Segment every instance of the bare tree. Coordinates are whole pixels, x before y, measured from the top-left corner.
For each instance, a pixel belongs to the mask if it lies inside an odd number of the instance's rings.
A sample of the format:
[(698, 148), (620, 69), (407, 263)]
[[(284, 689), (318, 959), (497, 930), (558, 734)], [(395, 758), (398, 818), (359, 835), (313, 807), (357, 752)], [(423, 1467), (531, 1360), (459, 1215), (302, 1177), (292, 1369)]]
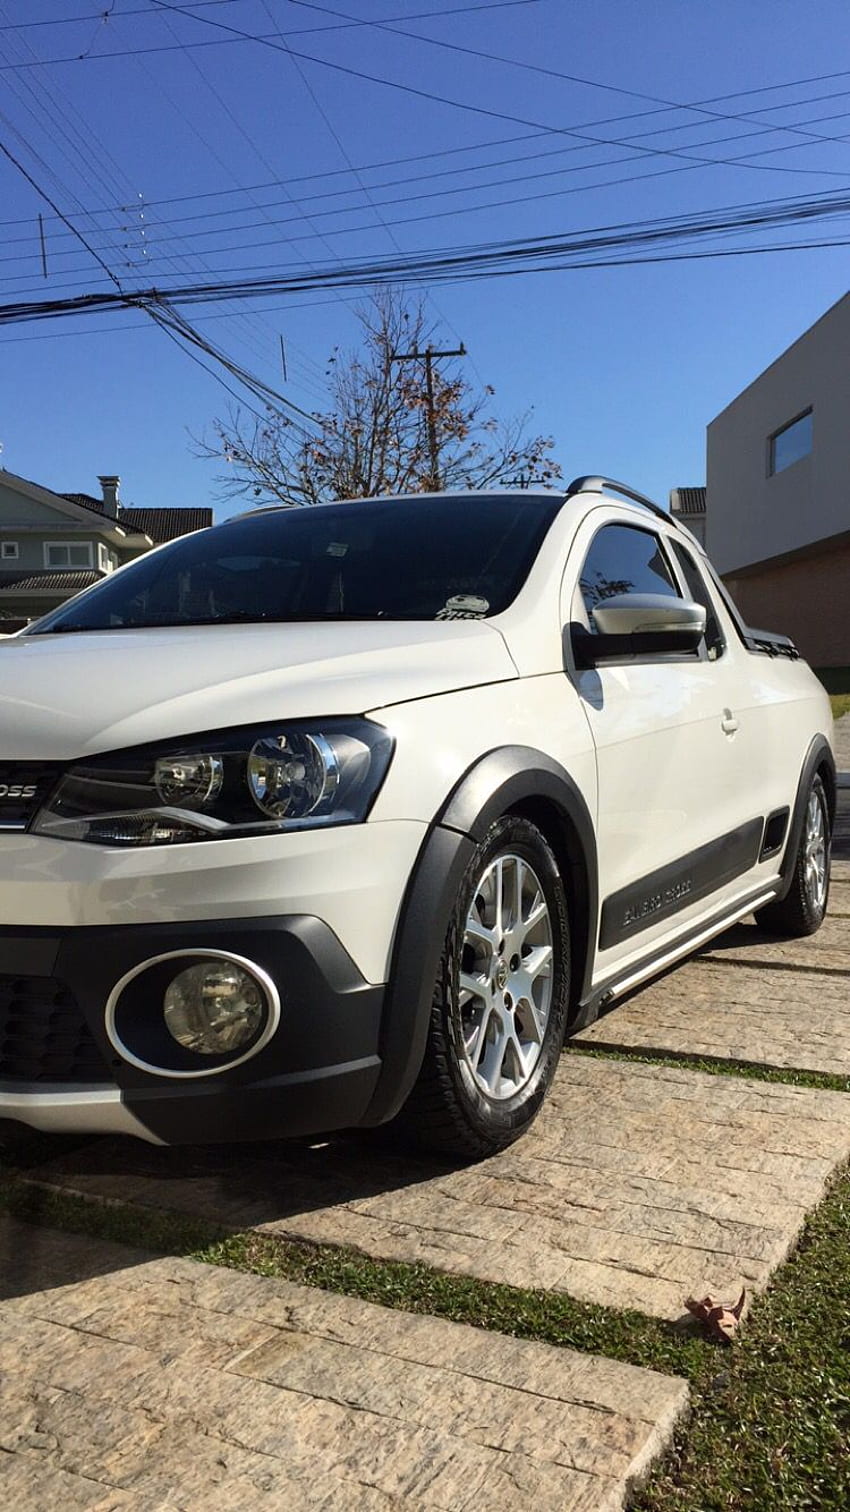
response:
[[(330, 408), (312, 416), (312, 425), (271, 406), (262, 419), (248, 418), (238, 408), (213, 423), (214, 440), (195, 441), (196, 454), (226, 462), (227, 470), (217, 478), (224, 496), (301, 505), (346, 498), (421, 492), (434, 488), (435, 472), (441, 488), (478, 488), (507, 483), (523, 486), (553, 482), (562, 472), (551, 456), (552, 437), (527, 436), (528, 415), (503, 423), (487, 413), (494, 391), (489, 385), (479, 394), (472, 389), (457, 363), (430, 362), (430, 387), (426, 383), (425, 355), (436, 334), (425, 318), (422, 302), (409, 307), (395, 291), (380, 290), (358, 314), (363, 330), (362, 347), (352, 354), (335, 350), (328, 362)], [(421, 354), (423, 360), (396, 360), (401, 351)]]

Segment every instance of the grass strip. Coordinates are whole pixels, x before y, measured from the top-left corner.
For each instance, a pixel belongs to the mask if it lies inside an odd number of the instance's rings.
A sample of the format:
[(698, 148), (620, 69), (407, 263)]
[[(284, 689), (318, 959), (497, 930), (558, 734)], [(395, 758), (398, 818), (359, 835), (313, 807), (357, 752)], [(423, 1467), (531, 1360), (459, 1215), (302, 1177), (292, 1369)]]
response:
[(755, 1512), (781, 1508), (846, 1509), (850, 1504), (850, 1174), (842, 1173), (806, 1225), (797, 1250), (751, 1309), (742, 1337), (732, 1346), (713, 1345), (692, 1331), (638, 1314), (580, 1303), (564, 1295), (486, 1283), (436, 1272), (423, 1265), (374, 1261), (351, 1249), (297, 1242), (249, 1232), (228, 1234), (182, 1215), (82, 1197), (31, 1184), (8, 1166), (0, 1175), (0, 1205), (23, 1220), (245, 1272), (313, 1286), (410, 1312), (425, 1313), (518, 1337), (590, 1352), (687, 1378), (692, 1391), (692, 1416), (678, 1432), (672, 1451), (653, 1473), (634, 1503), (636, 1512), (697, 1512), (727, 1509)]
[(781, 1085), (831, 1091), (850, 1092), (850, 1077), (819, 1072), (784, 1068), (773, 1068), (739, 1059), (694, 1057), (686, 1052), (658, 1051), (643, 1047), (639, 1050), (617, 1045), (582, 1044), (571, 1040), (565, 1046), (564, 1054), (592, 1058), (623, 1061), (681, 1070), (700, 1071), (711, 1075), (735, 1077)]

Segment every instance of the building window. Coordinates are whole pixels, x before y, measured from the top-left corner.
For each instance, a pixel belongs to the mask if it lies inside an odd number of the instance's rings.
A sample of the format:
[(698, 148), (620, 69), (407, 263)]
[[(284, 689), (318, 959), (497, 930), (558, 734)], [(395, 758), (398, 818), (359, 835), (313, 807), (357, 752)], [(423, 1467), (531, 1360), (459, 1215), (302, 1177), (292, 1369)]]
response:
[(785, 469), (810, 454), (812, 447), (812, 410), (810, 409), (800, 416), (770, 436), (768, 452), (768, 475), (771, 476)]
[(88, 542), (79, 543), (61, 542), (45, 542), (44, 547), (44, 563), (47, 568), (56, 569), (91, 569), (93, 565), (92, 543)]
[(115, 559), (103, 543), (98, 543), (98, 565), (101, 572), (108, 574), (114, 570), (115, 566)]
[(17, 560), (19, 557), (19, 546), (18, 542), (10, 541), (5, 541), (0, 544), (0, 559), (5, 560)]

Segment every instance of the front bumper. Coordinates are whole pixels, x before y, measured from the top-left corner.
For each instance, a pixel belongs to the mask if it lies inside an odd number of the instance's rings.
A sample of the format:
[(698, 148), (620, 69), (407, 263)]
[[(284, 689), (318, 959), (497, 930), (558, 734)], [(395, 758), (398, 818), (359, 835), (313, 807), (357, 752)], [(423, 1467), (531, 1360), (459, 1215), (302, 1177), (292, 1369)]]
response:
[[(310, 1134), (360, 1123), (377, 1087), (381, 1068), (380, 1042), (385, 986), (367, 982), (330, 927), (316, 916), (291, 915), (280, 917), (209, 919), (191, 923), (0, 930), (0, 1117), (16, 1119), (41, 1129), (70, 1132), (124, 1132), (165, 1143), (213, 1142)], [(142, 962), (186, 950), (193, 952), (226, 951), (254, 963), (271, 977), (281, 998), (281, 1022), (269, 1042), (250, 1059), (190, 1081), (147, 1072), (123, 1059), (106, 1035), (105, 1005), (116, 983)], [(159, 1014), (160, 1001), (144, 1002), (144, 1013)]]

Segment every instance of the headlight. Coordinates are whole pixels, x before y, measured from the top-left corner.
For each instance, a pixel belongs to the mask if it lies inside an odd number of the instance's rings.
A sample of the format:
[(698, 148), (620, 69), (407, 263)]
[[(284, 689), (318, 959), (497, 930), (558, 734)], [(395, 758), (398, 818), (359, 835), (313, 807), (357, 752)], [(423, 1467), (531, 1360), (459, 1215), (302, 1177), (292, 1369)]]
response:
[(146, 846), (206, 840), (316, 826), (356, 823), (365, 819), (389, 765), (393, 742), (387, 731), (366, 719), (334, 719), (320, 722), (297, 722), (210, 734), (116, 753), (74, 765), (67, 771), (33, 823), (32, 830), (44, 835), (111, 846)]

